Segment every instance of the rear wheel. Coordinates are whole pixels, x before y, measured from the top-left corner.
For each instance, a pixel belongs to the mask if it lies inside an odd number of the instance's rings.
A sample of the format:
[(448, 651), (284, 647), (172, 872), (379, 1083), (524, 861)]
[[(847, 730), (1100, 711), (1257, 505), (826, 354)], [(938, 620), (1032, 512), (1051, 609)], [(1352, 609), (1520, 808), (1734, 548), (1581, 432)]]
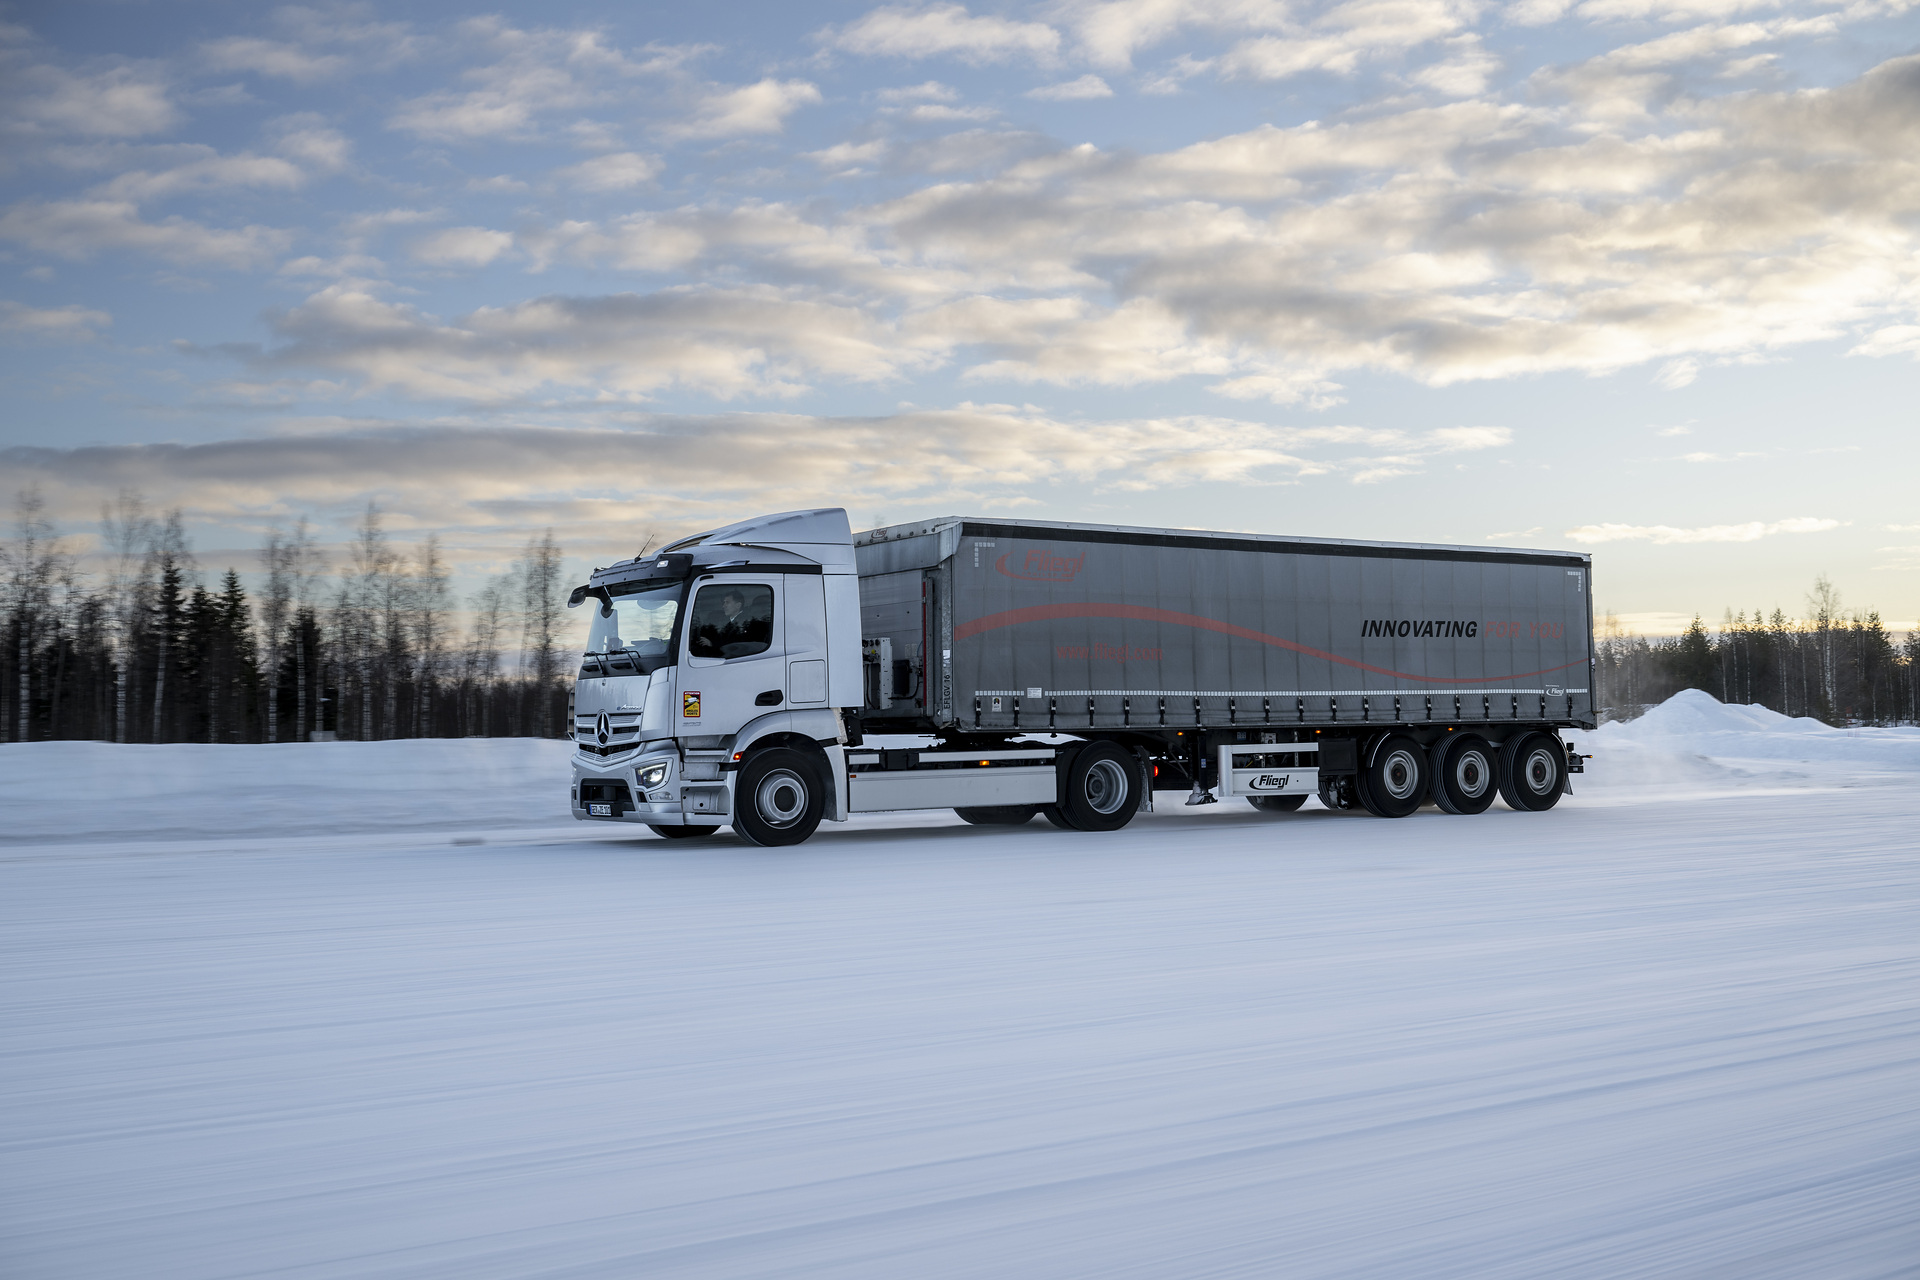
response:
[(1247, 797), (1249, 804), (1258, 810), (1271, 813), (1294, 812), (1303, 806), (1307, 798), (1303, 793), (1299, 795), (1255, 796)]
[(957, 807), (954, 811), (963, 821), (974, 825), (1011, 826), (1028, 824), (1041, 810), (1041, 805), (1002, 805), (990, 806)]
[(793, 748), (775, 747), (752, 754), (741, 768), (735, 791), (734, 830), (753, 843), (764, 846), (786, 846), (801, 843), (815, 831), (823, 815), (825, 796), (821, 767), (807, 754)]
[(1566, 769), (1564, 749), (1555, 736), (1535, 731), (1510, 737), (1502, 746), (1500, 752), (1499, 790), (1502, 798), (1510, 808), (1521, 811), (1544, 811), (1553, 808), (1565, 787)]
[(656, 834), (666, 839), (685, 839), (711, 836), (719, 828), (712, 826), (673, 826), (649, 824), (649, 828)]
[(1426, 798), (1428, 790), (1428, 766), (1426, 752), (1409, 736), (1395, 734), (1386, 737), (1375, 745), (1359, 776), (1359, 795), (1364, 806), (1375, 816), (1391, 818), (1405, 817), (1415, 812)]
[(1084, 831), (1111, 831), (1125, 826), (1137, 811), (1144, 786), (1138, 761), (1125, 750), (1111, 743), (1095, 742), (1077, 751), (1066, 764), (1063, 802), (1045, 811), (1050, 821)]
[(1494, 748), (1475, 733), (1445, 736), (1430, 752), (1433, 780), (1431, 786), (1431, 798), (1445, 812), (1451, 814), (1478, 814), (1490, 807), (1497, 790), (1498, 765)]

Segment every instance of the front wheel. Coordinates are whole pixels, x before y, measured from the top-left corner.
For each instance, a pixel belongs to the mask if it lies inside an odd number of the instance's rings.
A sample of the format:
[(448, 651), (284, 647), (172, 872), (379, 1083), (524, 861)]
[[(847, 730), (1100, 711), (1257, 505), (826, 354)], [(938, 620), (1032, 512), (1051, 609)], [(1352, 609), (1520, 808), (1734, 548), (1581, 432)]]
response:
[(1554, 735), (1535, 731), (1510, 737), (1502, 746), (1500, 752), (1499, 789), (1501, 797), (1511, 809), (1539, 812), (1553, 808), (1565, 788), (1566, 764), (1564, 749)]
[(667, 839), (687, 839), (709, 836), (715, 833), (718, 828), (714, 826), (675, 826), (648, 824), (650, 830), (657, 835)]
[(1139, 764), (1132, 755), (1112, 743), (1097, 742), (1078, 750), (1066, 764), (1062, 803), (1046, 812), (1050, 821), (1082, 831), (1111, 831), (1125, 826), (1137, 812), (1144, 784)]
[(1257, 810), (1273, 813), (1292, 812), (1299, 810), (1305, 803), (1307, 796), (1303, 794), (1295, 795), (1255, 796), (1247, 797), (1249, 804)]
[(733, 824), (735, 831), (756, 845), (775, 847), (799, 844), (814, 832), (823, 816), (825, 797), (822, 767), (807, 754), (793, 748), (775, 747), (752, 754), (741, 768), (735, 790)]

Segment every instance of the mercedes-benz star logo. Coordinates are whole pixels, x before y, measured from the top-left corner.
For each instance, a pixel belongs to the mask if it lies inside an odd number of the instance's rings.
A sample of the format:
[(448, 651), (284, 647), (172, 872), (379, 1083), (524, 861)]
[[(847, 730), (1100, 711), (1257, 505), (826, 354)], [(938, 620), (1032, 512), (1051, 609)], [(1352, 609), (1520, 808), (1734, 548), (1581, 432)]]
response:
[(596, 725), (596, 732), (599, 743), (604, 746), (608, 743), (610, 736), (610, 722), (607, 713), (603, 711), (598, 714)]

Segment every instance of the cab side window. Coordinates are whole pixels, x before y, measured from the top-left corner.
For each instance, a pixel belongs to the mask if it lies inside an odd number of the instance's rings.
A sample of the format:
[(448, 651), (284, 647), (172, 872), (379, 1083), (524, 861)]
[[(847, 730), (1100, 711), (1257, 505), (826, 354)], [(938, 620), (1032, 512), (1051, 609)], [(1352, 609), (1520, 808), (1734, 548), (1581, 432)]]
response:
[(691, 613), (689, 629), (689, 653), (692, 657), (729, 659), (755, 655), (767, 651), (771, 644), (774, 616), (774, 595), (771, 586), (721, 583), (704, 586), (698, 591)]

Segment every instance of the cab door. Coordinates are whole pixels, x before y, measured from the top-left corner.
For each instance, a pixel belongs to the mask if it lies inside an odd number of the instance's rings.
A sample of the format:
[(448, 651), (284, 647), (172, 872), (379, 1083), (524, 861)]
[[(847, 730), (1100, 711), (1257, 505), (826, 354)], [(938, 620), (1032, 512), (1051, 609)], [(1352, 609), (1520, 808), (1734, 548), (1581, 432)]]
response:
[(786, 707), (788, 699), (783, 576), (715, 575), (696, 580), (683, 631), (679, 684), (678, 733), (685, 737), (732, 735), (753, 718)]

